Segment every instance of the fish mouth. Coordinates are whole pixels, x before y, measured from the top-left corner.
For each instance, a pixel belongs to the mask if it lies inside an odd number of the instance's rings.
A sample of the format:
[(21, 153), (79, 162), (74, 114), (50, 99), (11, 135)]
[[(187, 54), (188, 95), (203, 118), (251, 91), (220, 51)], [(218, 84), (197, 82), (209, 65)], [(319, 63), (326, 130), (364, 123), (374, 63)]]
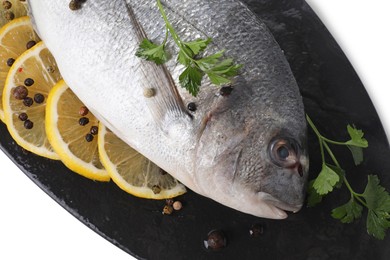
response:
[(303, 204), (304, 203), (296, 204), (291, 204), (283, 202), (269, 194), (264, 194), (263, 200), (272, 208), (273, 208), (276, 213), (281, 216), (284, 215), (287, 217), (287, 215), (286, 211), (294, 213), (296, 213), (302, 208)]

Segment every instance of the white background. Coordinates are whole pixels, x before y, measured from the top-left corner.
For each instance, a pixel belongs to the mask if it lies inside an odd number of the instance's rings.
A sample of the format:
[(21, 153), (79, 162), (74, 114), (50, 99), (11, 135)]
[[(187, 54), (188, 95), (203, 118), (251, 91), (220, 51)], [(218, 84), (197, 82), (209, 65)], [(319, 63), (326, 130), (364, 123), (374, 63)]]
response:
[[(0, 151), (0, 259), (96, 259), (132, 259), (131, 257), (96, 234), (68, 213), (36, 186), (20, 171), (14, 166), (4, 154)], [(388, 133), (390, 133), (390, 67), (388, 63), (390, 59), (389, 49), (390, 45), (390, 3), (386, 0), (307, 0), (330, 30), (347, 55), (360, 76), (375, 104), (384, 123)]]

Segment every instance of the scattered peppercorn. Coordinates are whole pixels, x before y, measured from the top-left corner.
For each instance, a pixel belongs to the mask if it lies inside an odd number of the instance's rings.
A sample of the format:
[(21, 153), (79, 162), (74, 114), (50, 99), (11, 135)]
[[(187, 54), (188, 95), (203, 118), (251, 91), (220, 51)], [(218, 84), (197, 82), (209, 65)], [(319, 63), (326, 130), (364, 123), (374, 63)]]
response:
[(55, 71), (55, 67), (53, 66), (49, 66), (46, 68), (47, 72), (52, 73), (56, 72)]
[(182, 203), (179, 201), (175, 201), (172, 206), (173, 206), (173, 209), (177, 211), (181, 210), (182, 208)]
[(88, 133), (89, 134), (86, 134), (85, 138), (87, 142), (89, 142), (93, 141), (94, 137), (92, 134)]
[(42, 94), (38, 93), (34, 95), (34, 101), (39, 104), (43, 103), (45, 99), (45, 98)]
[(250, 236), (253, 237), (258, 237), (264, 233), (264, 229), (263, 225), (262, 225), (258, 223), (252, 225), (249, 231)]
[(197, 107), (195, 103), (194, 102), (190, 102), (187, 106), (188, 110), (193, 111), (191, 112), (195, 112), (197, 109)]
[(155, 194), (159, 194), (161, 191), (161, 187), (157, 185), (154, 185), (152, 188), (153, 193)]
[(169, 215), (173, 213), (173, 209), (172, 206), (166, 205), (165, 205), (162, 212), (164, 215)]
[(10, 68), (12, 66), (15, 61), (15, 59), (14, 58), (10, 58), (7, 60), (7, 64)]
[(69, 6), (70, 10), (75, 11), (81, 9), (81, 2), (76, 0), (72, 0), (71, 2), (70, 0)]
[(9, 21), (13, 20), (15, 18), (15, 14), (13, 12), (9, 11), (8, 10), (5, 14), (5, 19)]
[(34, 84), (34, 80), (31, 78), (26, 78), (24, 82), (25, 86), (29, 87), (33, 85)]
[(155, 96), (155, 92), (156, 92), (154, 88), (145, 88), (143, 92), (143, 94), (146, 98), (150, 98), (154, 96)]
[(36, 45), (36, 41), (32, 40), (28, 42), (27, 41), (26, 48), (29, 49)]
[(24, 127), (27, 129), (32, 129), (34, 124), (33, 123), (33, 122), (28, 119), (25, 121), (24, 122)]
[(32, 106), (34, 102), (32, 98), (31, 97), (27, 97), (23, 99), (23, 104), (28, 107)]
[(90, 133), (93, 135), (97, 135), (98, 133), (98, 127), (96, 126), (92, 126), (90, 130)]
[(204, 246), (205, 244), (206, 249), (217, 250), (219, 250), (227, 246), (227, 240), (224, 233), (220, 230), (213, 230), (209, 232), (207, 236), (207, 240), (204, 241)]
[(173, 199), (166, 199), (166, 205), (171, 206), (173, 205), (174, 201)]
[(26, 113), (23, 113), (19, 114), (18, 118), (22, 121), (26, 121), (28, 119), (28, 115)]
[(3, 8), (7, 10), (11, 8), (12, 7), (12, 3), (9, 1), (3, 1)]
[(221, 94), (219, 95), (226, 96), (230, 95), (233, 89), (233, 88), (229, 86), (224, 86), (226, 87), (222, 87), (219, 92)]
[(81, 116), (86, 116), (87, 115), (89, 111), (87, 107), (83, 106), (81, 108), (80, 106), (79, 113)]
[(82, 126), (84, 126), (88, 124), (89, 123), (89, 119), (86, 117), (81, 117), (79, 120), (79, 124)]
[(20, 86), (16, 87), (13, 91), (13, 94), (14, 98), (20, 100), (25, 99), (28, 95), (28, 91), (26, 87), (24, 86)]

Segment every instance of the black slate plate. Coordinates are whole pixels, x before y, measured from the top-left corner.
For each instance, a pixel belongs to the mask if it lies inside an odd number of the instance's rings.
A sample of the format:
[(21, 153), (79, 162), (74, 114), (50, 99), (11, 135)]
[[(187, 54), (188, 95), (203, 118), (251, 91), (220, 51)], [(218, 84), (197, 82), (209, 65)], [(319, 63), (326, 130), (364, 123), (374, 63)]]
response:
[[(367, 236), (364, 219), (349, 225), (342, 224), (330, 217), (330, 210), (348, 199), (348, 192), (343, 189), (325, 198), (323, 203), (314, 208), (307, 208), (283, 221), (261, 219), (238, 212), (190, 192), (180, 198), (184, 205), (183, 211), (171, 216), (162, 216), (161, 211), (164, 202), (138, 199), (123, 192), (112, 183), (99, 183), (91, 181), (69, 171), (59, 162), (48, 160), (23, 151), (10, 137), (5, 126), (0, 124), (1, 149), (40, 187), (72, 214), (92, 229), (136, 258), (159, 259), (307, 259), (386, 259), (390, 258), (389, 236), (382, 242)], [(317, 17), (303, 0), (244, 0), (267, 24), (284, 51), (298, 82), (304, 99), (306, 111), (315, 121), (320, 130), (331, 138), (342, 139), (347, 137), (345, 130), (346, 124), (353, 123), (364, 130), (370, 145), (365, 151), (365, 162), (359, 167), (354, 167), (349, 152), (343, 149), (335, 150), (347, 173), (353, 172), (352, 185), (360, 190), (364, 189), (367, 174), (377, 173), (385, 187), (390, 188), (390, 165), (388, 161), (390, 154), (389, 145), (378, 116), (362, 84), (337, 44)], [(203, 241), (207, 233), (214, 228), (223, 229), (228, 237), (228, 247), (218, 252), (209, 252), (203, 248)], [(311, 163), (311, 173), (313, 177), (320, 169), (320, 160), (315, 136), (309, 131)], [(257, 238), (249, 238), (249, 227), (255, 223), (261, 223), (265, 226), (264, 234)]]

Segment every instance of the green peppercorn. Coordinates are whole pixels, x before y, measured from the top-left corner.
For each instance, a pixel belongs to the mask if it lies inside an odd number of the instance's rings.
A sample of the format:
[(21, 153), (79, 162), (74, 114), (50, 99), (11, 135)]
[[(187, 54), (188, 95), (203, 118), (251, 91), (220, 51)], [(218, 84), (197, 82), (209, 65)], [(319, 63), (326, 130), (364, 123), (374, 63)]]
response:
[(71, 2), (70, 0), (69, 6), (70, 10), (75, 11), (81, 9), (81, 4), (80, 2), (76, 0), (72, 0)]

